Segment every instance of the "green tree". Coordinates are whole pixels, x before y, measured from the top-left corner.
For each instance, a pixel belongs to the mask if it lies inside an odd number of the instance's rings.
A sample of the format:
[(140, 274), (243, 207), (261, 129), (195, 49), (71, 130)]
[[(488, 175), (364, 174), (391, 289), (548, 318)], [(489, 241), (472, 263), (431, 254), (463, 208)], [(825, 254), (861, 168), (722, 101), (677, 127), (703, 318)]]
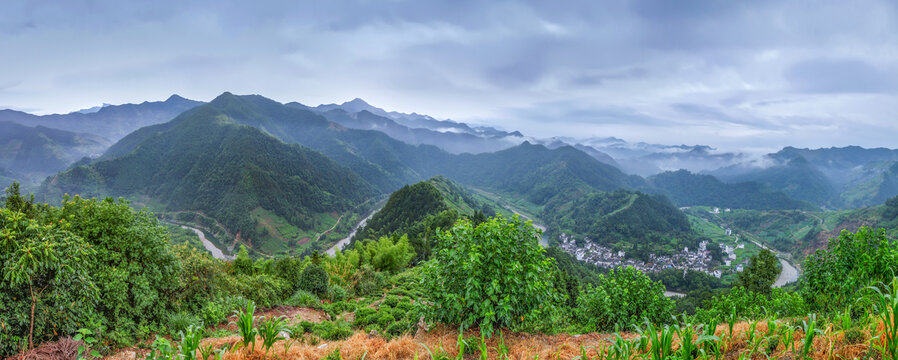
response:
[(898, 250), (894, 241), (888, 239), (883, 229), (876, 230), (861, 226), (855, 234), (844, 229), (837, 238), (830, 239), (826, 249), (818, 250), (803, 262), (804, 275), (800, 285), (801, 293), (808, 305), (817, 310), (826, 311), (843, 308), (857, 299), (867, 287), (889, 282), (898, 272)]
[(759, 254), (752, 256), (749, 260), (749, 264), (742, 272), (738, 274), (739, 285), (747, 290), (767, 295), (771, 293), (771, 288), (781, 270), (776, 256), (769, 250), (763, 249)]
[(659, 282), (655, 282), (642, 272), (629, 266), (611, 271), (606, 275), (599, 275), (599, 281), (597, 286), (589, 286), (578, 296), (578, 308), (576, 313), (582, 323), (586, 325), (591, 331), (612, 330), (616, 327), (627, 328), (637, 324), (646, 319), (654, 323), (664, 322), (668, 320), (674, 307), (674, 301), (664, 296), (665, 287)]
[(107, 198), (103, 200), (76, 198), (64, 198), (61, 208), (51, 208), (47, 217), (47, 223), (62, 221), (70, 223), (69, 230), (92, 246), (97, 253), (86, 262), (90, 276), (98, 287), (100, 296), (96, 309), (103, 318), (103, 324), (115, 343), (130, 342), (140, 323), (157, 323), (164, 320), (175, 306), (173, 299), (182, 285), (179, 280), (183, 267), (171, 248), (168, 232), (153, 215), (145, 211), (133, 211), (126, 201)]
[(396, 272), (407, 267), (416, 254), (405, 234), (400, 237), (396, 236), (390, 237), (382, 237), (376, 241), (365, 241), (359, 247), (362, 264), (370, 264), (376, 271), (383, 271)]
[(539, 317), (552, 311), (563, 299), (553, 284), (555, 267), (553, 261), (544, 255), (545, 250), (538, 244), (538, 233), (529, 222), (523, 223), (517, 215), (509, 221), (498, 215), (475, 228), (469, 220), (461, 220), (449, 230), (438, 232), (436, 251), (422, 270), (422, 293), (426, 294), (422, 309), (427, 319), (466, 328), (478, 326), (484, 335), (490, 336), (495, 328), (544, 320)]
[(65, 221), (48, 224), (41, 224), (20, 212), (2, 208), (0, 212), (0, 274), (0, 324), (4, 328), (0, 337), (0, 355), (10, 355), (17, 350), (15, 345), (27, 336), (28, 349), (34, 345), (34, 333), (38, 334), (39, 340), (52, 339), (57, 335), (73, 333), (76, 329), (76, 319), (82, 318), (96, 304), (97, 290), (88, 273), (88, 265), (95, 251), (81, 238), (68, 230), (69, 224)]
[(315, 263), (309, 263), (303, 270), (300, 279), (299, 289), (313, 293), (320, 297), (327, 293), (329, 284), (329, 276), (325, 270), (319, 265)]
[(234, 273), (240, 275), (252, 275), (254, 271), (254, 267), (252, 259), (250, 258), (247, 250), (245, 246), (241, 244), (237, 255), (233, 263)]

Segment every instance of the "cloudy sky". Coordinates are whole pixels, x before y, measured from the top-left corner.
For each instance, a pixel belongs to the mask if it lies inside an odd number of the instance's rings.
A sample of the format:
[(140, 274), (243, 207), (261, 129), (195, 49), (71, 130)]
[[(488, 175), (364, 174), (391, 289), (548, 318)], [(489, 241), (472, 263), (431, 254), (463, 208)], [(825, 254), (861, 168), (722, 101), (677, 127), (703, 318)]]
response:
[(707, 144), (721, 148), (768, 149), (791, 145), (806, 147), (857, 145), (898, 148), (898, 2), (891, 0), (826, 1), (614, 0), (508, 2), (504, 1), (220, 1), (3, 1), (0, 21), (0, 107), (40, 113), (67, 112), (105, 103), (122, 103), (161, 100), (174, 93), (197, 100), (209, 100), (225, 90), (240, 94), (257, 93), (283, 102), (298, 101), (307, 104), (342, 102), (358, 97), (383, 108), (514, 129), (531, 136), (618, 137), (629, 140), (671, 144)]

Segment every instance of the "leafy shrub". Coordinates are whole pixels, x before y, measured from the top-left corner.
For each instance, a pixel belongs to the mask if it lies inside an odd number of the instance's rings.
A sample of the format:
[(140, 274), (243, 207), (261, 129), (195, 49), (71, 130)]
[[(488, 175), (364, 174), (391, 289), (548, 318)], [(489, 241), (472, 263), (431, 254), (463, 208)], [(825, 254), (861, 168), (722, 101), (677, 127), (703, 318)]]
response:
[(273, 271), (274, 275), (284, 280), (289, 286), (289, 290), (292, 292), (298, 288), (303, 268), (303, 264), (301, 260), (293, 257), (284, 257), (276, 260), (273, 265)]
[(312, 293), (305, 290), (297, 290), (291, 297), (287, 302), (287, 304), (293, 306), (308, 307), (312, 307), (314, 308), (320, 306), (320, 299)]
[[(0, 289), (0, 357), (5, 357), (30, 346), (32, 342), (52, 340), (54, 331), (72, 334), (78, 329), (78, 322), (91, 313), (100, 294), (92, 277), (88, 276), (90, 260), (95, 253), (94, 248), (79, 236), (67, 230), (67, 223), (61, 222), (44, 225), (15, 209), (0, 208)], [(29, 333), (33, 325), (34, 337)], [(32, 318), (31, 306), (35, 306)]]
[(329, 278), (327, 272), (319, 265), (314, 263), (310, 263), (303, 270), (300, 280), (299, 289), (307, 291), (319, 296), (325, 296), (328, 291)]
[(383, 273), (375, 271), (374, 268), (369, 265), (363, 265), (357, 273), (353, 277), (355, 284), (355, 292), (357, 295), (364, 296), (375, 294), (385, 287), (387, 282)]
[(373, 318), (377, 312), (376, 310), (368, 307), (363, 307), (355, 310), (355, 325), (359, 327), (363, 327), (371, 323)]
[(611, 330), (616, 327), (623, 328), (629, 328), (640, 323), (644, 318), (654, 323), (666, 322), (670, 318), (674, 305), (674, 301), (664, 296), (665, 287), (659, 282), (653, 282), (648, 276), (630, 266), (610, 271), (607, 275), (599, 275), (600, 281), (597, 287), (588, 286), (584, 292), (578, 297), (578, 305), (577, 312), (579, 319), (591, 329), (596, 330)]
[(187, 332), (191, 327), (195, 327), (201, 325), (201, 320), (197, 317), (191, 314), (183, 312), (177, 312), (169, 315), (168, 322), (168, 330), (171, 335), (177, 335), (182, 332)]
[(422, 272), (422, 292), (426, 294), (427, 306), (422, 309), (428, 319), (448, 324), (455, 324), (465, 328), (478, 326), (485, 335), (490, 336), (495, 328), (520, 324), (524, 318), (532, 321), (558, 304), (561, 298), (555, 291), (552, 282), (556, 269), (552, 260), (544, 256), (544, 249), (538, 242), (538, 233), (529, 222), (524, 224), (517, 215), (509, 221), (498, 216), (473, 228), (472, 223), (466, 220), (459, 221), (451, 230), (438, 232), (436, 237), (437, 249), (431, 260), (426, 263)]
[(894, 274), (898, 273), (898, 250), (893, 242), (888, 239), (884, 230), (874, 230), (862, 226), (855, 234), (844, 229), (837, 238), (831, 239), (825, 249), (818, 250), (804, 261), (803, 266), (804, 274), (800, 291), (805, 300), (812, 309), (827, 311), (844, 308), (861, 296), (867, 287), (890, 282)]
[(261, 273), (253, 275), (237, 275), (234, 286), (237, 293), (261, 306), (272, 306), (281, 302), (281, 300), (287, 296), (288, 284), (283, 280), (277, 277), (267, 274)]
[(394, 307), (399, 303), (399, 297), (395, 295), (387, 295), (383, 301), (383, 305)]
[(325, 321), (315, 325), (312, 329), (312, 332), (319, 337), (323, 339), (335, 341), (336, 340), (342, 340), (349, 337), (354, 333), (347, 322), (340, 320), (337, 321)]
[(217, 325), (223, 322), (226, 318), (231, 309), (227, 309), (221, 304), (217, 302), (213, 301), (208, 301), (203, 307), (201, 312), (201, 316), (203, 323), (209, 326)]
[(344, 288), (340, 286), (335, 284), (331, 284), (328, 289), (327, 294), (327, 298), (333, 301), (342, 301), (348, 299), (348, 293)]
[(407, 235), (403, 235), (400, 237), (381, 237), (377, 241), (367, 240), (357, 245), (360, 255), (362, 263), (369, 264), (377, 271), (381, 271), (396, 272), (407, 267), (409, 263), (415, 256), (415, 251), (409, 243)]
[(382, 311), (378, 311), (377, 323), (380, 327), (385, 329), (391, 324), (397, 320), (395, 318), (390, 311), (386, 311), (380, 310)]
[(398, 321), (389, 325), (384, 331), (388, 334), (395, 336), (401, 335), (410, 331), (410, 327), (408, 322), (404, 321)]

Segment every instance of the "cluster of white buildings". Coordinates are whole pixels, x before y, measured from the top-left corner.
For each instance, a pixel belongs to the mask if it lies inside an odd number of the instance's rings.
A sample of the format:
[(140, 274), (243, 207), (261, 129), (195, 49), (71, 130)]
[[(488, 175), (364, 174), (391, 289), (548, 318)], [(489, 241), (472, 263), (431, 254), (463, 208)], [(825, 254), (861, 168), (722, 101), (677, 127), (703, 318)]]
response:
[(707, 248), (708, 244), (705, 240), (699, 244), (699, 248), (695, 251), (689, 251), (688, 247), (677, 253), (669, 256), (651, 255), (648, 262), (625, 258), (625, 251), (616, 251), (601, 245), (591, 242), (588, 237), (584, 239), (584, 246), (579, 247), (572, 236), (562, 233), (559, 237), (561, 248), (579, 260), (599, 266), (609, 268), (631, 266), (644, 272), (655, 272), (667, 269), (692, 270), (704, 272), (719, 278), (723, 273), (719, 270), (712, 270), (710, 266), (711, 257)]

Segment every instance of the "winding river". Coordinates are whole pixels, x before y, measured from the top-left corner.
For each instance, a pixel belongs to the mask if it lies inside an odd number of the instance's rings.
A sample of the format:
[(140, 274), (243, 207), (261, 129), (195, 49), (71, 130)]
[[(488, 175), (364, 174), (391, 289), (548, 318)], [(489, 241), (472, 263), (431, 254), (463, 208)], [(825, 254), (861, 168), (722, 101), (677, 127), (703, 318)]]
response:
[(211, 253), (214, 258), (224, 260), (233, 260), (235, 256), (226, 254), (213, 243), (206, 238), (204, 232), (198, 229), (184, 225), (180, 225), (181, 228), (191, 230), (198, 236), (202, 243), (205, 249)]
[(354, 226), (353, 230), (349, 233), (347, 237), (339, 241), (325, 252), (329, 255), (334, 255), (337, 249), (342, 250), (351, 241), (352, 237), (354, 237), (358, 230), (366, 224), (368, 220), (372, 218), (380, 209), (374, 211)]

